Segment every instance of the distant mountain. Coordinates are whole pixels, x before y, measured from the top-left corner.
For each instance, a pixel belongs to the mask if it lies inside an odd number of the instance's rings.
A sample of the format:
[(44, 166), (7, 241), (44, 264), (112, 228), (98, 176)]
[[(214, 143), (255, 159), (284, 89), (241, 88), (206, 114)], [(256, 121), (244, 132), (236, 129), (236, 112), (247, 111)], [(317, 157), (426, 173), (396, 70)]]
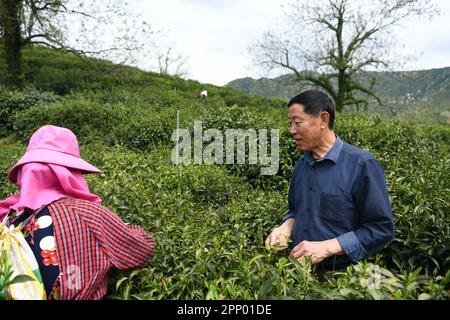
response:
[[(429, 120), (433, 117), (433, 122), (447, 116), (445, 112), (450, 112), (450, 67), (436, 69), (401, 72), (368, 72), (361, 75), (361, 80), (366, 83), (370, 77), (376, 76), (378, 80), (375, 90), (382, 99), (383, 105), (379, 105), (372, 99), (368, 112), (373, 113), (378, 112), (387, 117), (397, 116), (404, 117), (427, 117), (423, 120)], [(294, 81), (294, 75), (284, 75), (276, 78), (266, 78), (254, 79), (248, 77), (231, 81), (227, 85), (235, 88), (243, 92), (268, 97), (276, 97), (288, 100), (300, 92), (311, 87), (306, 86), (302, 87)]]

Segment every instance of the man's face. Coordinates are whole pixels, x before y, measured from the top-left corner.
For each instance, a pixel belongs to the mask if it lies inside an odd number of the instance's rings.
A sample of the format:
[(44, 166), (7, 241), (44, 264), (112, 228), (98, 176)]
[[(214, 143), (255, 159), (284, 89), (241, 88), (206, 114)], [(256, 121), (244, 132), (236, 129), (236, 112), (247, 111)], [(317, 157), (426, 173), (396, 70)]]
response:
[(300, 104), (292, 104), (288, 109), (289, 128), (292, 135), (299, 149), (304, 152), (306, 151), (310, 151), (318, 147), (320, 144), (322, 132), (321, 127), (322, 122), (320, 116), (314, 117), (304, 112), (304, 106)]

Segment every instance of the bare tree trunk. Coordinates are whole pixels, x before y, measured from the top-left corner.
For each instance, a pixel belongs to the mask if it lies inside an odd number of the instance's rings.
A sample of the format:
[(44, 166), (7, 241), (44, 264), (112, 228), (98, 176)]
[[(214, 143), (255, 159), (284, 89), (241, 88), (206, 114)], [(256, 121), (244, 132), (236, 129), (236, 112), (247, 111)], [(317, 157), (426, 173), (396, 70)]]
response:
[(24, 79), (22, 59), (21, 55), (22, 41), (20, 25), (20, 15), (22, 4), (22, 0), (0, 0), (0, 13), (3, 32), (3, 38), (6, 64), (7, 68), (6, 81), (6, 86), (23, 89)]
[(359, 77), (370, 68), (387, 69), (401, 59), (401, 55), (391, 54), (393, 32), (405, 18), (420, 17), (431, 18), (440, 13), (432, 0), (379, 0), (375, 6), (367, 6), (356, 0), (291, 0), (287, 6), (290, 10), (282, 24), (288, 23), (286, 27), (276, 32), (266, 31), (261, 40), (256, 43), (252, 51), (257, 61), (269, 71), (281, 68), (293, 73), (297, 81), (319, 87), (331, 96), (335, 103), (336, 111), (342, 111), (347, 106), (367, 111), (370, 99), (375, 99), (379, 105), (383, 104), (378, 92), (374, 88), (376, 82), (370, 81), (369, 85)]

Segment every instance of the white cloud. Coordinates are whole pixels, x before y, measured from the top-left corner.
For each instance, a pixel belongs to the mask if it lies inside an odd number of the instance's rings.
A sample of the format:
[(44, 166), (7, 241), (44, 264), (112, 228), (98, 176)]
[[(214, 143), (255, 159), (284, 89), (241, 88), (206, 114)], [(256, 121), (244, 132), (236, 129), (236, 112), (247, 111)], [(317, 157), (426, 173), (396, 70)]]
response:
[(140, 1), (137, 7), (145, 19), (156, 29), (166, 29), (177, 50), (188, 58), (189, 77), (204, 82), (222, 85), (239, 77), (244, 77), (248, 75), (251, 60), (247, 53), (248, 45), (275, 21), (281, 10), (280, 6), (281, 0), (210, 1), (202, 0), (167, 0), (165, 1)]
[(446, 0), (439, 0), (435, 2), (441, 10), (441, 15), (436, 17), (431, 21), (426, 20), (422, 21), (412, 21), (405, 24), (401, 31), (401, 35), (399, 38), (408, 50), (416, 53), (417, 60), (410, 63), (407, 67), (409, 69), (426, 69), (444, 67), (450, 67), (450, 1)]
[[(195, 0), (168, 0), (162, 1), (136, 0), (131, 2), (147, 21), (156, 29), (165, 29), (176, 50), (188, 58), (189, 78), (204, 82), (222, 85), (237, 78), (249, 76), (257, 77), (256, 72), (249, 69), (251, 65), (251, 58), (247, 52), (248, 46), (264, 32), (282, 20), (282, 13), (281, 4), (286, 1), (280, 0), (226, 0), (221, 1)], [(450, 1), (444, 0), (435, 0), (443, 12), (441, 16), (432, 21), (416, 21), (405, 23), (399, 34), (399, 40), (406, 45), (407, 51), (415, 52), (419, 56), (418, 60), (410, 63), (407, 69), (421, 69), (450, 66)]]

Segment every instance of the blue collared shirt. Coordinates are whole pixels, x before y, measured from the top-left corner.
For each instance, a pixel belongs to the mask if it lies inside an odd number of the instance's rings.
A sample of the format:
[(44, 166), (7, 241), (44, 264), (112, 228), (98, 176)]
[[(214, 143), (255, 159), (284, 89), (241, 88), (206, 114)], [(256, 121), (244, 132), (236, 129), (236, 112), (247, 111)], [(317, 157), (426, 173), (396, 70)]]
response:
[[(311, 152), (305, 152), (304, 156), (296, 163), (292, 178), (288, 196), (289, 212), (283, 217), (283, 221), (293, 217), (296, 219), (291, 235), (292, 239), (291, 248), (295, 246), (304, 240), (313, 241), (321, 241), (336, 238), (345, 253), (335, 257), (335, 264), (344, 264), (358, 261), (365, 258), (370, 254), (382, 249), (392, 240), (394, 233), (393, 216), (387, 190), (386, 182), (383, 169), (378, 161), (372, 154), (344, 142), (336, 135), (336, 142), (324, 157), (317, 160), (313, 158)], [(323, 263), (329, 263), (329, 259)]]

